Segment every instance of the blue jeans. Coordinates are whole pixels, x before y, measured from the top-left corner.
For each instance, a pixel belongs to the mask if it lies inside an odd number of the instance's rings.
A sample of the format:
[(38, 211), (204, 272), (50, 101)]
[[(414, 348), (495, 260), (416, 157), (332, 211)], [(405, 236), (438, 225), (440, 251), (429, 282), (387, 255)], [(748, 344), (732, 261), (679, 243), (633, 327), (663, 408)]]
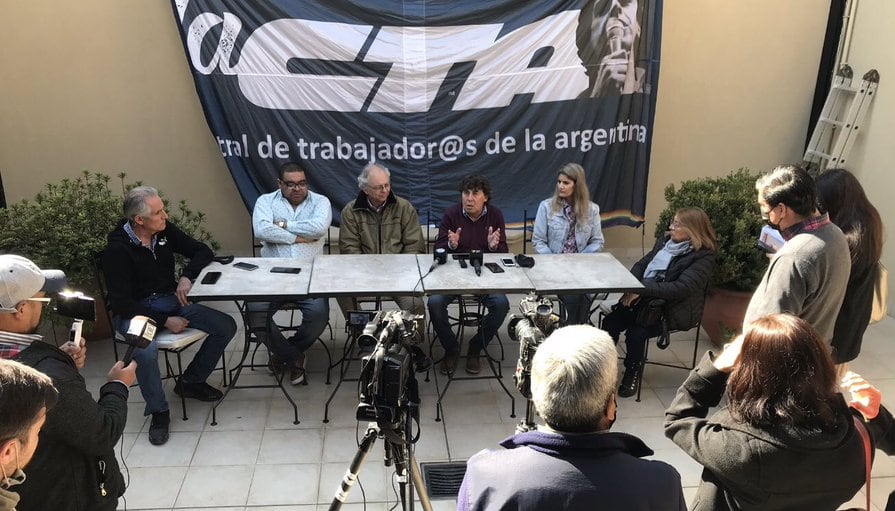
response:
[[(223, 355), (225, 349), (236, 333), (237, 325), (233, 318), (227, 314), (199, 304), (189, 304), (183, 307), (179, 304), (175, 295), (171, 294), (155, 295), (142, 300), (142, 305), (156, 312), (183, 317), (189, 321), (189, 327), (205, 331), (209, 336), (202, 342), (198, 351), (179, 379), (185, 383), (198, 383), (205, 382)], [(133, 358), (138, 364), (136, 374), (142, 395), (145, 401), (144, 415), (160, 412), (168, 410), (168, 405), (161, 381), (161, 375), (158, 362), (158, 346), (154, 340), (147, 348), (135, 350)], [(115, 317), (115, 325), (118, 332), (126, 332), (131, 319), (123, 319)]]
[[(480, 296), (483, 300), (487, 312), (482, 321), (481, 328), (470, 342), (470, 348), (481, 349), (487, 346), (503, 322), (509, 310), (509, 304), (505, 294), (489, 294)], [(460, 298), (455, 295), (431, 295), (427, 304), (431, 320), (436, 334), (446, 352), (459, 352), (459, 345), (451, 327), (447, 309), (450, 304)]]
[[(303, 353), (312, 346), (326, 328), (329, 318), (329, 309), (328, 298), (310, 298), (286, 302), (247, 302), (247, 323), (261, 342), (268, 346), (271, 352), (287, 362), (293, 362)], [(272, 321), (274, 313), (287, 303), (292, 304), (301, 312), (301, 323), (293, 336), (287, 340), (278, 326)]]

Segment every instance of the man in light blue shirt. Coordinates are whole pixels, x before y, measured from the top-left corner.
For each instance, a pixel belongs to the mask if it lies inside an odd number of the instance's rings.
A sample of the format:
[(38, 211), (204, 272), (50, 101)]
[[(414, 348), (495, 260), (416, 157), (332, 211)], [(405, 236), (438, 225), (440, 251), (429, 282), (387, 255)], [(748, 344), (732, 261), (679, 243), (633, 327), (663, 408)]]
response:
[[(278, 190), (258, 197), (253, 212), (253, 228), (255, 237), (262, 242), (261, 257), (283, 257), (311, 259), (322, 251), (332, 216), (330, 200), (309, 190), (305, 171), (297, 163), (286, 163), (279, 169)], [(322, 298), (307, 298), (296, 302), (302, 314), (302, 321), (296, 333), (287, 340), (271, 320), (273, 312), (280, 308), (281, 303), (249, 303), (249, 325), (261, 341), (267, 345), (271, 352), (271, 369), (275, 372), (288, 367), (290, 371), (290, 381), (296, 385), (305, 382), (305, 352), (321, 334), (325, 328), (329, 317), (328, 299)]]

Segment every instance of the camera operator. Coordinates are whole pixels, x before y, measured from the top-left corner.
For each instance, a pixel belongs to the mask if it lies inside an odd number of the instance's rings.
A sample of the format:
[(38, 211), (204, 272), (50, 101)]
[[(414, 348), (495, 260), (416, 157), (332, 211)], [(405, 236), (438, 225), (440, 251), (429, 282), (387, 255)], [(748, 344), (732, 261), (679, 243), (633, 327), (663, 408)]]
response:
[(58, 394), (49, 377), (33, 369), (16, 362), (7, 360), (0, 360), (0, 470), (2, 474), (0, 481), (0, 511), (14, 511), (19, 501), (19, 495), (10, 489), (25, 480), (25, 474), (22, 469), (29, 463), (38, 444), (38, 434), (45, 421), (47, 411), (56, 403)]
[(58, 402), (46, 415), (46, 421), (39, 435), (39, 443), (29, 466), (29, 478), (12, 489), (20, 495), (19, 511), (52, 509), (56, 511), (79, 510), (113, 510), (117, 508), (118, 498), (124, 491), (124, 482), (113, 450), (126, 424), (128, 389), (135, 381), (136, 363), (124, 367), (117, 361), (108, 374), (108, 382), (100, 388), (98, 402), (93, 399), (77, 369), (83, 366), (86, 349), (67, 342), (62, 349), (45, 342), (36, 333), (43, 305), (50, 300), (44, 296), (46, 291), (56, 292), (65, 275), (57, 271), (42, 271), (31, 261), (16, 255), (0, 255), (0, 337), (5, 341), (17, 340), (17, 346), (27, 346), (15, 357), (18, 361), (49, 376), (60, 393)]
[(540, 346), (532, 361), (531, 379), (532, 401), (547, 425), (539, 430), (516, 434), (500, 443), (504, 450), (483, 450), (469, 460), (458, 498), (457, 510), (504, 509), (545, 509), (590, 510), (598, 509), (651, 510), (686, 509), (679, 475), (674, 468), (663, 462), (638, 459), (654, 453), (641, 440), (629, 434), (608, 432), (616, 418), (617, 353), (609, 334), (590, 326), (575, 325), (557, 329)]

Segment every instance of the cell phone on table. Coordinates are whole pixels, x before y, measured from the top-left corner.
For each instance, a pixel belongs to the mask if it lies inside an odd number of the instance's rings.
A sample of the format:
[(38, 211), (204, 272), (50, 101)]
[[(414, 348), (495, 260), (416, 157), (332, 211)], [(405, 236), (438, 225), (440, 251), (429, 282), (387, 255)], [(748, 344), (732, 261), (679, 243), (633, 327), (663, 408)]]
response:
[(211, 271), (207, 273), (203, 277), (200, 282), (205, 285), (212, 285), (216, 283), (221, 276), (221, 272), (217, 271)]
[(271, 273), (297, 274), (301, 272), (301, 268), (297, 267), (272, 267), (270, 270)]
[(258, 269), (258, 266), (254, 264), (243, 262), (236, 262), (235, 264), (234, 262), (234, 267), (245, 270), (249, 271)]
[(488, 268), (492, 273), (503, 273), (504, 269), (496, 263), (492, 262), (488, 262), (483, 265)]
[(511, 258), (500, 258), (500, 261), (503, 266), (508, 267), (512, 267), (516, 266), (515, 261)]

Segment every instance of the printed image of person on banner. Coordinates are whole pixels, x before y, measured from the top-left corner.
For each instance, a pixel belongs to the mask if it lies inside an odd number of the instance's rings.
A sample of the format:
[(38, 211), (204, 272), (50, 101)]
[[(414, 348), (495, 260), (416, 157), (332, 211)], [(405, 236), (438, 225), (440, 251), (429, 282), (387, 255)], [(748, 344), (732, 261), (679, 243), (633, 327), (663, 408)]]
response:
[(643, 92), (645, 69), (637, 62), (638, 48), (640, 42), (642, 9), (638, 0), (595, 0), (586, 3), (582, 8), (579, 15), (576, 38), (579, 54), (584, 64), (589, 80), (588, 89), (583, 92), (582, 97), (598, 97)]

